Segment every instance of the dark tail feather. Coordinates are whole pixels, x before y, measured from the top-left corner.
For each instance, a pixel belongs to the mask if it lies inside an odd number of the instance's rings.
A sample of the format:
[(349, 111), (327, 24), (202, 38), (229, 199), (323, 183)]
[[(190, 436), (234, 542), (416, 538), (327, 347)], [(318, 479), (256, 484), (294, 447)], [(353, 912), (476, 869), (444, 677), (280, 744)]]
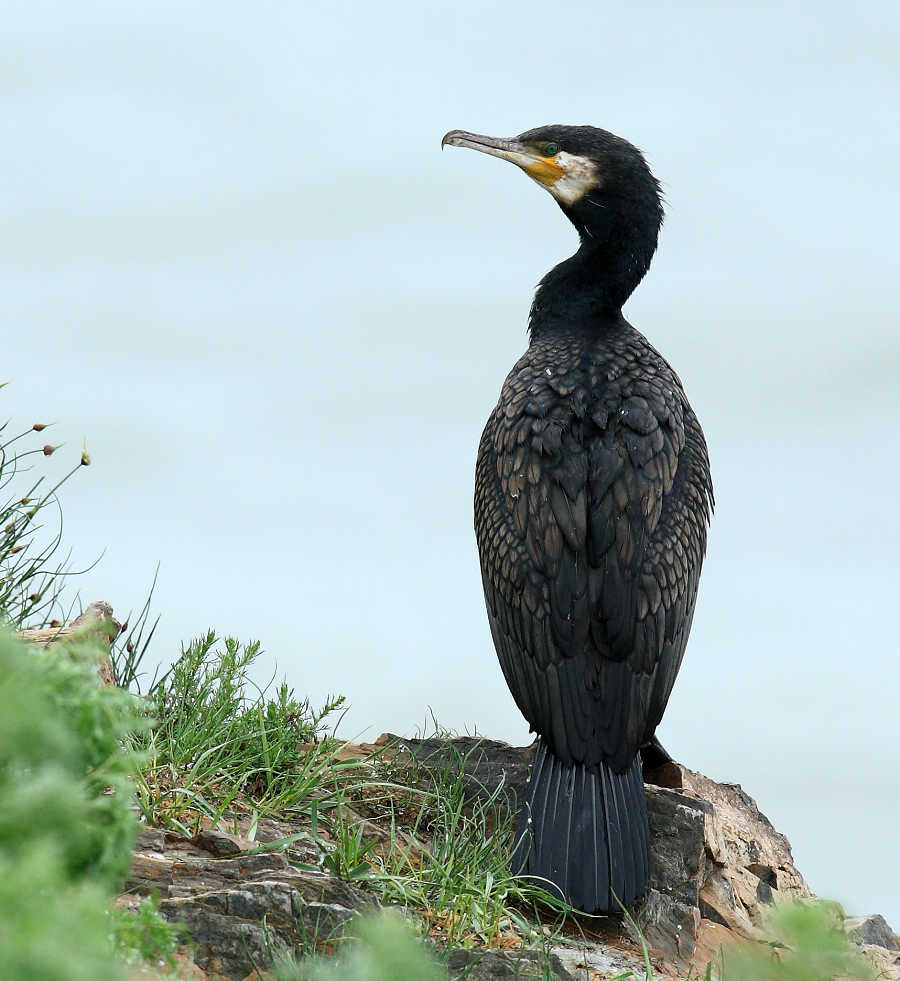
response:
[(513, 872), (549, 880), (572, 906), (590, 912), (618, 910), (620, 901), (627, 906), (645, 890), (650, 872), (650, 843), (640, 757), (636, 756), (628, 770), (618, 775), (604, 762), (595, 767), (562, 763), (540, 740), (517, 830), (517, 845), (512, 862)]

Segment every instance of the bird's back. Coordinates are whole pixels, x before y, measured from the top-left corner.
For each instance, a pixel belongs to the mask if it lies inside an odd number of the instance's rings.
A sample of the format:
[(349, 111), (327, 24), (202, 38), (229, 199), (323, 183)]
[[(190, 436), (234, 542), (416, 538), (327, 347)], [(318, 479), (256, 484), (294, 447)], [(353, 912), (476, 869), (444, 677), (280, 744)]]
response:
[(705, 544), (712, 490), (705, 439), (676, 373), (640, 333), (620, 317), (589, 329), (567, 327), (539, 333), (507, 377), (480, 444), (476, 474), (475, 522), (487, 608), (495, 645), (508, 686), (525, 718), (561, 761), (593, 765), (602, 761), (623, 772), (659, 724), (680, 665), (691, 623)]

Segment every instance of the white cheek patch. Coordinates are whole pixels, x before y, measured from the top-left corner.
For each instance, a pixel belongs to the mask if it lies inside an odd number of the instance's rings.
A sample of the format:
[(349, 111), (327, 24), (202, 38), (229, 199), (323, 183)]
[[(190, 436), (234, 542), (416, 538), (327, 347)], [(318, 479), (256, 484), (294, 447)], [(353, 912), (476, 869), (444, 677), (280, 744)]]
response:
[(572, 205), (586, 193), (598, 185), (600, 181), (595, 164), (590, 159), (560, 151), (553, 159), (556, 164), (564, 171), (563, 176), (547, 188), (552, 195), (559, 201), (567, 205)]

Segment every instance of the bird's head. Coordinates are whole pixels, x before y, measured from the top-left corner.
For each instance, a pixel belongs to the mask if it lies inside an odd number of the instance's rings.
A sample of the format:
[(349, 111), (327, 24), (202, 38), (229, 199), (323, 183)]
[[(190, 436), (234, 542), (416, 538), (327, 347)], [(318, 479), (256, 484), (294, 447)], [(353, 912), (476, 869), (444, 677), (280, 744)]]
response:
[(605, 130), (589, 126), (547, 125), (530, 130), (511, 138), (495, 138), (459, 130), (451, 130), (442, 138), (442, 146), (466, 147), (511, 161), (551, 194), (578, 231), (585, 246), (604, 248), (633, 256), (642, 276), (655, 250), (663, 213), (660, 187), (639, 149), (625, 140)]

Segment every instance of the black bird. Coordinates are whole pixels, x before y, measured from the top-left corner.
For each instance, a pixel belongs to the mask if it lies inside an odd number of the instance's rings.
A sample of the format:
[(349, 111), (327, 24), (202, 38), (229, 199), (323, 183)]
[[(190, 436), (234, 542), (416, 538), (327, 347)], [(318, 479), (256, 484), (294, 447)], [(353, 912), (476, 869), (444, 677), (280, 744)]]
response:
[(605, 911), (631, 902), (645, 890), (650, 872), (648, 824), (639, 750), (653, 741), (683, 657), (693, 615), (713, 496), (706, 442), (676, 373), (641, 333), (623, 319), (622, 306), (650, 267), (663, 217), (660, 189), (641, 152), (625, 140), (595, 127), (550, 125), (504, 140), (453, 129), (441, 142), (510, 160), (551, 193), (580, 236), (580, 248), (541, 279), (529, 315), (530, 345), (506, 379), (479, 444), (475, 489), (475, 526), (489, 622), (503, 673), (516, 703), (539, 739), (519, 828), (514, 870), (551, 881), (571, 904), (586, 911)]

